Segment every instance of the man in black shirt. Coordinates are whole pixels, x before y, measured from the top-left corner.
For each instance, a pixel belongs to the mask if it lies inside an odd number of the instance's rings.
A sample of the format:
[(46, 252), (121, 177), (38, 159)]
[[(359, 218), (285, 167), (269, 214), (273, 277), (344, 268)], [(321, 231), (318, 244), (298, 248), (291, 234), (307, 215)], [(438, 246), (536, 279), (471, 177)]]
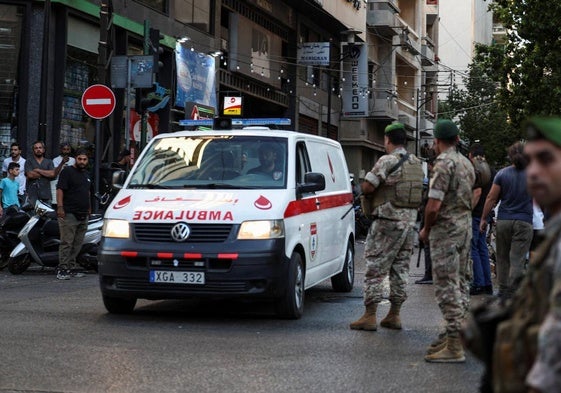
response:
[(60, 173), (56, 191), (57, 201), (57, 213), (60, 231), (59, 264), (57, 270), (57, 279), (68, 280), (71, 276), (76, 277), (84, 277), (83, 273), (79, 271), (76, 261), (76, 258), (81, 248), (87, 228), (88, 221), (88, 217), (91, 212), (90, 199), (90, 180), (86, 169), (88, 165), (88, 156), (86, 150), (78, 150), (76, 154), (74, 165), (68, 167)]

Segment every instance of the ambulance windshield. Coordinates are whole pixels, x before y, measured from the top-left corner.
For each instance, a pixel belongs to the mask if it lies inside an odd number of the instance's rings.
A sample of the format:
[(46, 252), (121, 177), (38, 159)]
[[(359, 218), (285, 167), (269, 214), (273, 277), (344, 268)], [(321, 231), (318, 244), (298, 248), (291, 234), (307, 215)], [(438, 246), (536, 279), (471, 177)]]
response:
[(128, 188), (163, 188), (176, 189), (191, 188), (266, 189), (279, 189), (286, 188), (287, 143), (286, 138), (253, 136), (237, 136), (223, 135), (221, 136), (174, 137), (159, 139), (151, 144), (139, 164), (131, 174)]

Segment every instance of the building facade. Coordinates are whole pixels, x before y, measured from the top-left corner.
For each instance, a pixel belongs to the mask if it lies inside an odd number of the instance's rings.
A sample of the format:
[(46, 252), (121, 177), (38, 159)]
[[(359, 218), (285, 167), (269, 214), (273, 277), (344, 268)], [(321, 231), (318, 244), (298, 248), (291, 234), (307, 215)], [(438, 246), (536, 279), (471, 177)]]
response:
[[(16, 139), (22, 145), (26, 156), (34, 139), (44, 139), (47, 144), (47, 156), (55, 156), (58, 142), (67, 141), (76, 146), (95, 142), (95, 120), (87, 117), (81, 108), (81, 95), (88, 86), (99, 83), (113, 87), (116, 98), (116, 111), (101, 124), (102, 161), (112, 161), (123, 147), (137, 148), (141, 138), (139, 112), (144, 101), (151, 108), (147, 124), (147, 140), (156, 133), (176, 131), (180, 119), (225, 114), (229, 100), (239, 106), (234, 113), (243, 117), (290, 117), (293, 129), (340, 140), (344, 147), (350, 170), (358, 177), (370, 168), (383, 151), (383, 128), (394, 120), (407, 125), (412, 150), (417, 152), (421, 140), (434, 121), (436, 104), (431, 88), (436, 75), (435, 50), (438, 37), (437, 27), (438, 7), (433, 0), (216, 0), (0, 0), (0, 57), (4, 65), (0, 70), (0, 127), (3, 146)], [(157, 78), (156, 101), (148, 90), (135, 89), (136, 78), (141, 72), (142, 56), (151, 56), (157, 46), (163, 48)], [(306, 49), (319, 51), (317, 55), (306, 56)], [(154, 38), (150, 29), (157, 29), (162, 36)]]
[[(469, 65), (472, 61), (474, 54), (475, 44), (480, 43), (488, 45), (492, 43), (494, 29), (500, 35), (502, 26), (493, 23), (493, 15), (488, 9), (490, 1), (484, 0), (462, 0), (453, 2), (442, 1), (440, 5), (440, 32), (439, 57), (447, 67), (448, 80), (442, 80), (450, 86), (455, 84), (460, 88), (464, 87), (463, 79), (466, 75)], [(447, 98), (447, 90), (443, 89), (442, 99)]]

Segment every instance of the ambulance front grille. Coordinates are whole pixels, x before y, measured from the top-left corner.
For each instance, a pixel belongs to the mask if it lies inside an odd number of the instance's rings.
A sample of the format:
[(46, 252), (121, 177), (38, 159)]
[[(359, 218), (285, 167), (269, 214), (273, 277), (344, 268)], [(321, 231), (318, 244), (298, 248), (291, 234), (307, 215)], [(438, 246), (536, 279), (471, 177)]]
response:
[[(191, 231), (188, 239), (184, 243), (216, 243), (225, 242), (228, 238), (232, 229), (233, 225), (229, 224), (189, 224)], [(171, 236), (171, 230), (175, 223), (137, 223), (133, 225), (134, 229), (134, 234), (137, 241), (144, 242), (175, 242)]]

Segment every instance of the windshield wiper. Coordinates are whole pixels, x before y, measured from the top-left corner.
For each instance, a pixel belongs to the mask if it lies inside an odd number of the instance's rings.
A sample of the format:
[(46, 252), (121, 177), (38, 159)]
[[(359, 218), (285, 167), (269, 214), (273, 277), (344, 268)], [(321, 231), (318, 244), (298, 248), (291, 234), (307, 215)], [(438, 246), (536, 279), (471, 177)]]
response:
[(146, 183), (144, 184), (129, 184), (128, 188), (139, 188), (158, 189), (168, 189), (172, 187), (165, 186), (158, 184)]

